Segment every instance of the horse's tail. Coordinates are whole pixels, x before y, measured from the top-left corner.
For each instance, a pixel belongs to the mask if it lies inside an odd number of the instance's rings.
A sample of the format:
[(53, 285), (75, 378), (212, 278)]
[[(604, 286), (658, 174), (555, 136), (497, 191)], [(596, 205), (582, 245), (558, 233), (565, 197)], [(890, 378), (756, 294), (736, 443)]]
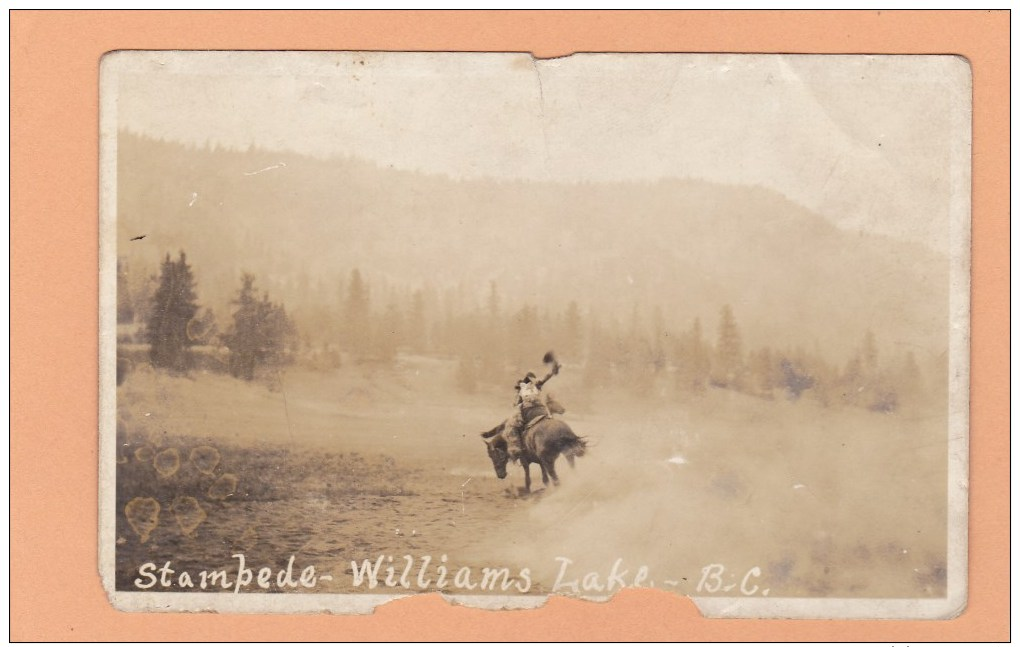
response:
[(547, 425), (549, 446), (555, 448), (566, 457), (572, 465), (574, 458), (585, 455), (587, 448), (587, 441), (583, 438), (576, 435), (564, 421), (557, 419), (551, 418), (547, 421), (542, 421), (538, 425)]
[(587, 441), (582, 437), (575, 436), (571, 439), (569, 439), (564, 443), (562, 452), (569, 460), (577, 457), (581, 457), (585, 455), (587, 448)]

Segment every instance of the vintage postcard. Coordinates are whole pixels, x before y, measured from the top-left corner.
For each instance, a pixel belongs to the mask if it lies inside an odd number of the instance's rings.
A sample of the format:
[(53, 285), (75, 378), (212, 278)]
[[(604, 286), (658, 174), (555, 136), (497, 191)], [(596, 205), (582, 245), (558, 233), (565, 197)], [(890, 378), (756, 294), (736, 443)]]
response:
[(545, 61), (520, 53), (122, 51), (105, 56), (101, 71), (101, 335), (100, 570), (113, 605), (123, 610), (364, 613), (393, 598), (438, 591), (455, 603), (499, 609), (537, 607), (556, 594), (603, 601), (626, 587), (649, 587), (691, 597), (709, 617), (950, 618), (967, 605), (967, 552), (971, 73), (962, 57), (696, 54), (582, 54)]

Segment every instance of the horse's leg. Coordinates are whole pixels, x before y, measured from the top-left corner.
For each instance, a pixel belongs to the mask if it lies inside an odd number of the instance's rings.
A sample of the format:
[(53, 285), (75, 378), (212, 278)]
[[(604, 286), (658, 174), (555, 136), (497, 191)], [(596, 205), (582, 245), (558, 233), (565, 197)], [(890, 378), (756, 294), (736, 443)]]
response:
[(554, 485), (559, 485), (559, 480), (555, 470), (554, 464), (556, 459), (555, 457), (549, 460), (547, 465), (545, 466), (552, 480)]
[(549, 478), (547, 470), (544, 462), (539, 461), (539, 463), (541, 470), (543, 485), (547, 486), (549, 482)]
[(566, 459), (570, 467), (573, 468), (575, 467), (575, 460), (573, 455), (571, 454), (563, 454)]
[(521, 461), (523, 466), (525, 474), (525, 491), (530, 493), (531, 489), (530, 463), (526, 461)]

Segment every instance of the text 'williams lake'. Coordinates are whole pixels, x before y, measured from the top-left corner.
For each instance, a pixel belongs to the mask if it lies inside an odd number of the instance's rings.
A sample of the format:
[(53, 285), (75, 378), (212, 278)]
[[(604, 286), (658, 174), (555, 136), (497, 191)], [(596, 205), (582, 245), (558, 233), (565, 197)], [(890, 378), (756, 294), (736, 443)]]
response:
[[(486, 593), (527, 594), (534, 587), (530, 568), (487, 567), (475, 568), (464, 566), (455, 569), (447, 563), (449, 558), (444, 554), (439, 557), (403, 555), (399, 557), (380, 555), (374, 559), (350, 560), (350, 570), (341, 577), (350, 577), (350, 587), (367, 591), (382, 587), (390, 589), (455, 591), (463, 593)], [(158, 565), (154, 562), (142, 563), (133, 582), (138, 590), (169, 590), (230, 591), (237, 594), (246, 591), (310, 591), (320, 587), (335, 588), (338, 578), (314, 565), (300, 567), (292, 554), (283, 569), (250, 565), (242, 553), (231, 555), (236, 562), (236, 568), (207, 569), (198, 571), (176, 569), (171, 560)], [(557, 576), (551, 592), (605, 593), (628, 587), (654, 586), (646, 566), (626, 567), (622, 558), (616, 560), (603, 572), (574, 572), (572, 559), (556, 557)]]

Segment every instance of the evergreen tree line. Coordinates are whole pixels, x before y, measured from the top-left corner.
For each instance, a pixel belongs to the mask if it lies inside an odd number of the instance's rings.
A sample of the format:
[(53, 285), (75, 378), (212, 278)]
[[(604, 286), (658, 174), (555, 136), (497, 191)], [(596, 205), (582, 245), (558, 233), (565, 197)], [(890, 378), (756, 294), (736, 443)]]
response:
[[(184, 374), (194, 367), (199, 356), (195, 351), (196, 346), (222, 347), (228, 351), (228, 359), (222, 368), (239, 379), (253, 380), (261, 369), (277, 370), (293, 357), (295, 329), (282, 304), (271, 302), (267, 293), (257, 294), (254, 275), (244, 273), (237, 294), (231, 302), (232, 322), (228, 330), (221, 334), (212, 310), (206, 307), (200, 316), (196, 280), (185, 254), (182, 250), (175, 261), (168, 253), (161, 264), (159, 274), (146, 283), (155, 286), (149, 298), (134, 299), (127, 283), (127, 268), (118, 263), (118, 323), (142, 322), (143, 326), (143, 339), (149, 346), (149, 360), (153, 366)], [(207, 367), (217, 368), (218, 353), (213, 352), (205, 355)]]
[(776, 349), (766, 346), (744, 352), (741, 334), (731, 308), (727, 305), (721, 309), (716, 341), (713, 346), (705, 337), (698, 319), (680, 336), (675, 346), (674, 361), (678, 389), (696, 394), (710, 388), (723, 388), (770, 399), (781, 397), (791, 400), (810, 398), (826, 406), (847, 405), (887, 413), (923, 402), (928, 391), (940, 392), (945, 380), (938, 381), (938, 370), (933, 383), (927, 383), (913, 350), (881, 361), (875, 334), (868, 329), (843, 367), (828, 359), (819, 351), (800, 348)]
[[(185, 347), (202, 340), (223, 345), (230, 351), (230, 373), (251, 380), (259, 366), (278, 366), (292, 357), (312, 368), (335, 369), (347, 362), (391, 363), (402, 353), (456, 359), (456, 386), (467, 393), (485, 384), (506, 385), (526, 370), (534, 370), (544, 351), (553, 347), (564, 361), (580, 369), (586, 387), (623, 389), (642, 396), (686, 397), (714, 389), (724, 389), (764, 398), (813, 399), (827, 406), (848, 405), (886, 413), (922, 400), (926, 392), (943, 388), (945, 363), (929, 362), (927, 382), (913, 351), (881, 358), (874, 333), (866, 331), (853, 354), (842, 364), (827, 357), (820, 349), (762, 347), (746, 348), (743, 334), (730, 305), (721, 308), (713, 335), (696, 319), (679, 333), (666, 323), (658, 308), (647, 318), (635, 307), (627, 324), (584, 313), (576, 302), (541, 308), (529, 303), (506, 305), (496, 284), (491, 282), (483, 299), (471, 300), (451, 290), (441, 293), (431, 289), (389, 290), (384, 299), (377, 296), (359, 269), (353, 269), (331, 298), (304, 304), (289, 316), (282, 306), (256, 295), (254, 276), (245, 275), (232, 307), (232, 327), (224, 334), (214, 333), (215, 323), (208, 309), (200, 318), (194, 295), (194, 280), (182, 254), (178, 262), (166, 258), (150, 305), (145, 298), (118, 305), (118, 316), (147, 311), (147, 328), (153, 364), (181, 370), (184, 360), (171, 349)], [(201, 334), (187, 334), (188, 323)]]

